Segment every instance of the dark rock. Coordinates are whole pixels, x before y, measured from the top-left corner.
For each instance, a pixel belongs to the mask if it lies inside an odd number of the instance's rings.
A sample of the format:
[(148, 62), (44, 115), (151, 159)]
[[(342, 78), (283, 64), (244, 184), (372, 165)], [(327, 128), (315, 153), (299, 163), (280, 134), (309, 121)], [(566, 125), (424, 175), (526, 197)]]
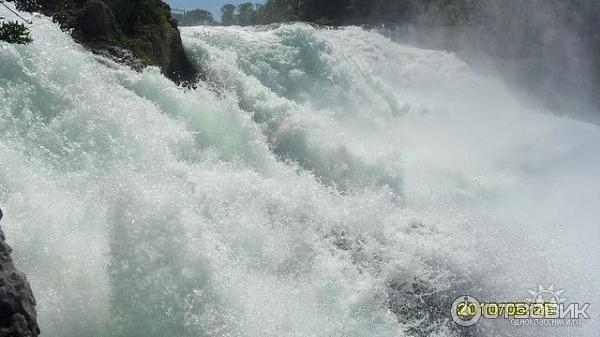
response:
[[(37, 324), (37, 313), (35, 307), (35, 300), (29, 283), (24, 274), (17, 270), (14, 265), (10, 256), (12, 249), (5, 242), (5, 235), (0, 227), (0, 337), (34, 337), (40, 335), (40, 330)], [(3, 216), (0, 210), (0, 219)]]
[(111, 46), (107, 46), (102, 49), (91, 49), (92, 52), (98, 55), (101, 55), (108, 58), (113, 60), (118, 63), (123, 64), (137, 71), (141, 71), (145, 68), (145, 64), (138, 58), (129, 50), (118, 47)]
[(96, 40), (108, 42), (117, 42), (119, 37), (122, 33), (120, 31), (113, 14), (109, 7), (103, 2), (93, 0), (85, 3), (76, 19), (75, 30), (73, 34), (78, 36), (78, 39), (90, 41)]
[[(179, 84), (193, 84), (198, 78), (198, 72), (185, 54), (177, 23), (171, 15), (170, 7), (161, 0), (37, 0), (35, 6), (25, 6), (30, 0), (15, 0), (23, 9), (34, 9), (52, 18), (66, 30), (72, 30), (72, 37), (95, 53), (109, 56), (118, 62), (122, 62), (139, 71), (141, 65), (146, 66), (151, 65), (160, 67), (164, 75)], [(132, 55), (137, 61), (132, 60)]]

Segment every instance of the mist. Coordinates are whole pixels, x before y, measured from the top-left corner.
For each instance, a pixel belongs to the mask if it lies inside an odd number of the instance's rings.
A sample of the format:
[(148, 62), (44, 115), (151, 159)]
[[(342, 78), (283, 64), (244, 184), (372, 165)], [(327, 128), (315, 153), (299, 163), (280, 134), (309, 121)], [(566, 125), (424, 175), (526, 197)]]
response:
[(420, 7), (414, 11), (418, 13), (408, 20), (397, 20), (400, 25), (392, 29), (392, 36), (401, 41), (424, 47), (452, 51), (479, 71), (504, 79), (527, 104), (597, 124), (600, 122), (600, 29), (597, 24), (600, 20), (600, 2), (592, 0), (552, 1), (534, 0), (509, 0), (503, 1), (485, 0), (467, 1), (450, 2)]
[[(13, 258), (29, 279), (37, 302), (39, 324), (45, 337), (309, 337), (397, 337), (596, 336), (599, 330), (600, 280), (600, 128), (597, 123), (597, 58), (594, 52), (597, 6), (594, 2), (522, 1), (423, 1), (419, 2), (353, 1), (354, 6), (323, 16), (317, 10), (322, 2), (304, 0), (289, 13), (274, 13), (290, 21), (311, 17), (315, 22), (284, 22), (252, 26), (181, 26), (177, 32), (190, 63), (202, 73), (202, 79), (189, 86), (175, 84), (154, 65), (139, 70), (84, 48), (48, 16), (30, 14), (32, 44), (0, 44), (0, 203), (4, 211), (2, 226), (14, 249)], [(591, 303), (590, 319), (581, 319), (581, 325), (560, 327), (515, 327), (506, 319), (486, 319), (466, 329), (452, 318), (452, 303), (467, 294), (488, 301), (525, 301), (538, 286), (560, 288), (568, 302)], [(0, 7), (0, 17), (11, 14)]]

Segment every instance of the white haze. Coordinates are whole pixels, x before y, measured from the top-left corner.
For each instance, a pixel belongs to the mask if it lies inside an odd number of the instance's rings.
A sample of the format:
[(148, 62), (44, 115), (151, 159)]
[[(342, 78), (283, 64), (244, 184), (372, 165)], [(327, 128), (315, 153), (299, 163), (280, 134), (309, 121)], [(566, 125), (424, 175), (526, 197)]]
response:
[(511, 327), (505, 323), (481, 325), (476, 336), (538, 336), (593, 336), (599, 328), (596, 305), (600, 304), (599, 281), (600, 127), (524, 108), (500, 81), (480, 76), (452, 54), (398, 45), (374, 32), (352, 27), (339, 30), (321, 30), (302, 24), (256, 28), (192, 28), (182, 31), (185, 46), (210, 79), (193, 90), (179, 89), (152, 67), (139, 74), (86, 52), (47, 18), (36, 17), (32, 28), (34, 43), (28, 46), (0, 45), (0, 202), (6, 215), (2, 223), (19, 267), (26, 272), (36, 295), (44, 337), (109, 336), (455, 336), (465, 333), (447, 321), (453, 297), (466, 293), (485, 299), (524, 299), (539, 283), (563, 288), (568, 301), (592, 302), (592, 319), (580, 327), (542, 330)]

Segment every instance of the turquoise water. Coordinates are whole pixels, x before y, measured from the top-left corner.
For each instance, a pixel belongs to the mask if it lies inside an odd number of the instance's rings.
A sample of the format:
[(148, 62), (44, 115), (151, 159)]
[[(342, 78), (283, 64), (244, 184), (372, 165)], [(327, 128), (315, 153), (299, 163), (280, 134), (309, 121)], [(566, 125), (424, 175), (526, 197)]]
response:
[[(598, 269), (589, 268), (598, 262), (600, 179), (599, 127), (524, 107), (500, 81), (479, 75), (452, 54), (397, 45), (376, 32), (354, 27), (337, 30), (316, 29), (302, 24), (258, 28), (215, 27), (183, 29), (183, 42), (196, 63), (208, 73), (208, 81), (192, 91), (178, 88), (152, 67), (139, 74), (86, 52), (46, 18), (36, 17), (32, 30), (35, 43), (28, 46), (0, 45), (0, 203), (5, 211), (3, 226), (15, 250), (15, 259), (31, 280), (38, 302), (39, 317), (44, 336), (358, 336), (468, 336), (450, 321), (449, 306), (455, 297), (466, 293), (485, 299), (522, 299), (539, 284), (556, 284), (570, 301), (598, 302)], [(541, 330), (511, 327), (501, 322), (480, 324), (474, 336), (538, 335)], [(592, 336), (599, 324), (592, 320), (582, 327), (547, 330), (546, 335)]]

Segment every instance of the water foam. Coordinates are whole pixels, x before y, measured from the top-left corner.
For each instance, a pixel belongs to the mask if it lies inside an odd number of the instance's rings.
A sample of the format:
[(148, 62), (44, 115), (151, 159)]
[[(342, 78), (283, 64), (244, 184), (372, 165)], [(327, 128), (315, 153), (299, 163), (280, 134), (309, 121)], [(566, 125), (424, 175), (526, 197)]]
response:
[[(35, 18), (32, 46), (0, 46), (0, 201), (6, 213), (4, 228), (36, 292), (44, 336), (449, 336), (461, 333), (448, 320), (449, 303), (462, 292), (485, 297), (510, 297), (543, 281), (562, 282), (574, 294), (597, 297), (587, 285), (598, 280), (598, 272), (585, 269), (600, 256), (591, 245), (597, 237), (599, 155), (600, 130), (595, 126), (524, 109), (500, 83), (475, 74), (451, 54), (396, 45), (378, 34), (357, 28), (324, 31), (300, 24), (266, 28), (193, 28), (184, 30), (184, 43), (211, 81), (192, 91), (177, 88), (152, 68), (139, 74), (85, 52), (46, 18)], [(562, 247), (559, 255), (553, 247), (578, 239), (583, 249)], [(485, 336), (507, 327), (483, 326), (478, 333)], [(579, 258), (577, 263), (561, 258), (560, 253)]]

